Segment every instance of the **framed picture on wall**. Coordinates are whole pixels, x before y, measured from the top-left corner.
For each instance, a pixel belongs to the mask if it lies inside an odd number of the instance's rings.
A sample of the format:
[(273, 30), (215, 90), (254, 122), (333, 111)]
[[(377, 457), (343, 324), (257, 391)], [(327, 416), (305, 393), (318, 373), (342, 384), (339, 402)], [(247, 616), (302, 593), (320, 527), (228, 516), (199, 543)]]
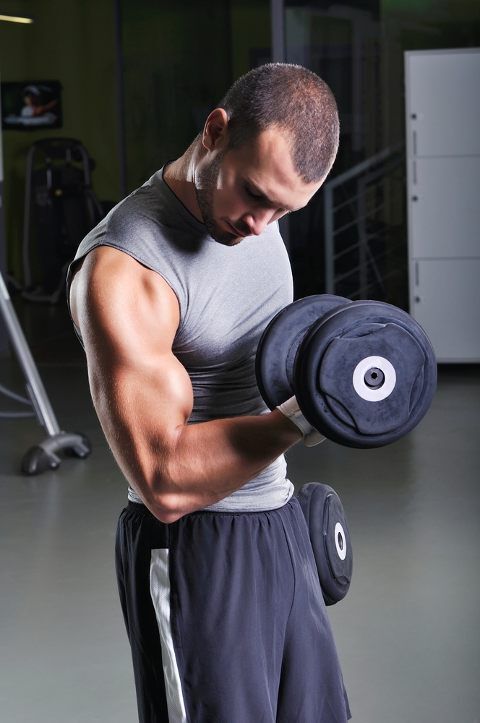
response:
[(59, 81), (29, 81), (25, 82), (1, 82), (2, 128), (6, 130), (10, 129), (21, 130), (35, 130), (41, 128), (61, 128), (63, 123), (61, 96), (62, 87)]

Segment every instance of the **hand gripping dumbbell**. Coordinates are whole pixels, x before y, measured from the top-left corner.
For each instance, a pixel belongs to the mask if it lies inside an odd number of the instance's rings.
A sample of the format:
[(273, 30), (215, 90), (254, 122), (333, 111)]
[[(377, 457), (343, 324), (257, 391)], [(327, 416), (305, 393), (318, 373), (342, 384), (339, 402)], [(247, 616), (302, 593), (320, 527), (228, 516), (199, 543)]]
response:
[(436, 360), (430, 341), (421, 326), (406, 312), (392, 305), (377, 301), (353, 301), (333, 295), (313, 295), (294, 302), (279, 312), (267, 326), (259, 342), (256, 358), (256, 373), (258, 386), (266, 403), (272, 410), (293, 398), (308, 424), (323, 436), (346, 446), (361, 448), (379, 447), (394, 442), (414, 428), (427, 412), (436, 389)]

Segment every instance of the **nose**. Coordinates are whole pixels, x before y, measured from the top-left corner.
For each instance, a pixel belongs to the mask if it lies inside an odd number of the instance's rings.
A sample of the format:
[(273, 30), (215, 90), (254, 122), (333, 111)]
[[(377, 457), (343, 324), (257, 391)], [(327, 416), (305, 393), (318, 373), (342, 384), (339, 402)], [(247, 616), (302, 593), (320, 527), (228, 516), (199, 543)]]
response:
[(242, 220), (248, 228), (251, 235), (260, 235), (265, 228), (272, 219), (275, 212), (270, 209), (260, 209), (253, 212), (251, 212), (245, 215)]

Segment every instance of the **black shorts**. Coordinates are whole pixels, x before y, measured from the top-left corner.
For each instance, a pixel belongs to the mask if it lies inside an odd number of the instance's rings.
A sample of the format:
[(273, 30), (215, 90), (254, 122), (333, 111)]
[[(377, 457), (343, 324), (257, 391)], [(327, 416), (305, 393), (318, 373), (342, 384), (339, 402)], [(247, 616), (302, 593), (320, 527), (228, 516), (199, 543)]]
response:
[(306, 524), (298, 501), (293, 497), (284, 507), (273, 511), (232, 513), (203, 511), (192, 513), (169, 525), (159, 522), (142, 504), (130, 503), (121, 513), (117, 529), (116, 560), (120, 596), (132, 653), (140, 723), (344, 723), (350, 715), (338, 659), (320, 588)]

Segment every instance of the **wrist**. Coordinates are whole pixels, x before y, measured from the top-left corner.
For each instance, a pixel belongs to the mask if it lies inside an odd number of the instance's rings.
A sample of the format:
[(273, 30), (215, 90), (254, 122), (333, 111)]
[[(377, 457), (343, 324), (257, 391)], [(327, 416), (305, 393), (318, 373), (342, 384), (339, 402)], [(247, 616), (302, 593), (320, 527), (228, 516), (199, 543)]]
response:
[(269, 416), (272, 421), (275, 420), (275, 426), (277, 439), (284, 441), (285, 445), (291, 446), (292, 445), (302, 441), (303, 437), (302, 433), (298, 427), (289, 418), (276, 408), (275, 408), (269, 412)]
[(303, 439), (304, 444), (308, 447), (317, 445), (325, 440), (324, 436), (310, 424), (301, 411), (295, 396), (294, 396), (277, 406), (277, 409), (297, 428)]

